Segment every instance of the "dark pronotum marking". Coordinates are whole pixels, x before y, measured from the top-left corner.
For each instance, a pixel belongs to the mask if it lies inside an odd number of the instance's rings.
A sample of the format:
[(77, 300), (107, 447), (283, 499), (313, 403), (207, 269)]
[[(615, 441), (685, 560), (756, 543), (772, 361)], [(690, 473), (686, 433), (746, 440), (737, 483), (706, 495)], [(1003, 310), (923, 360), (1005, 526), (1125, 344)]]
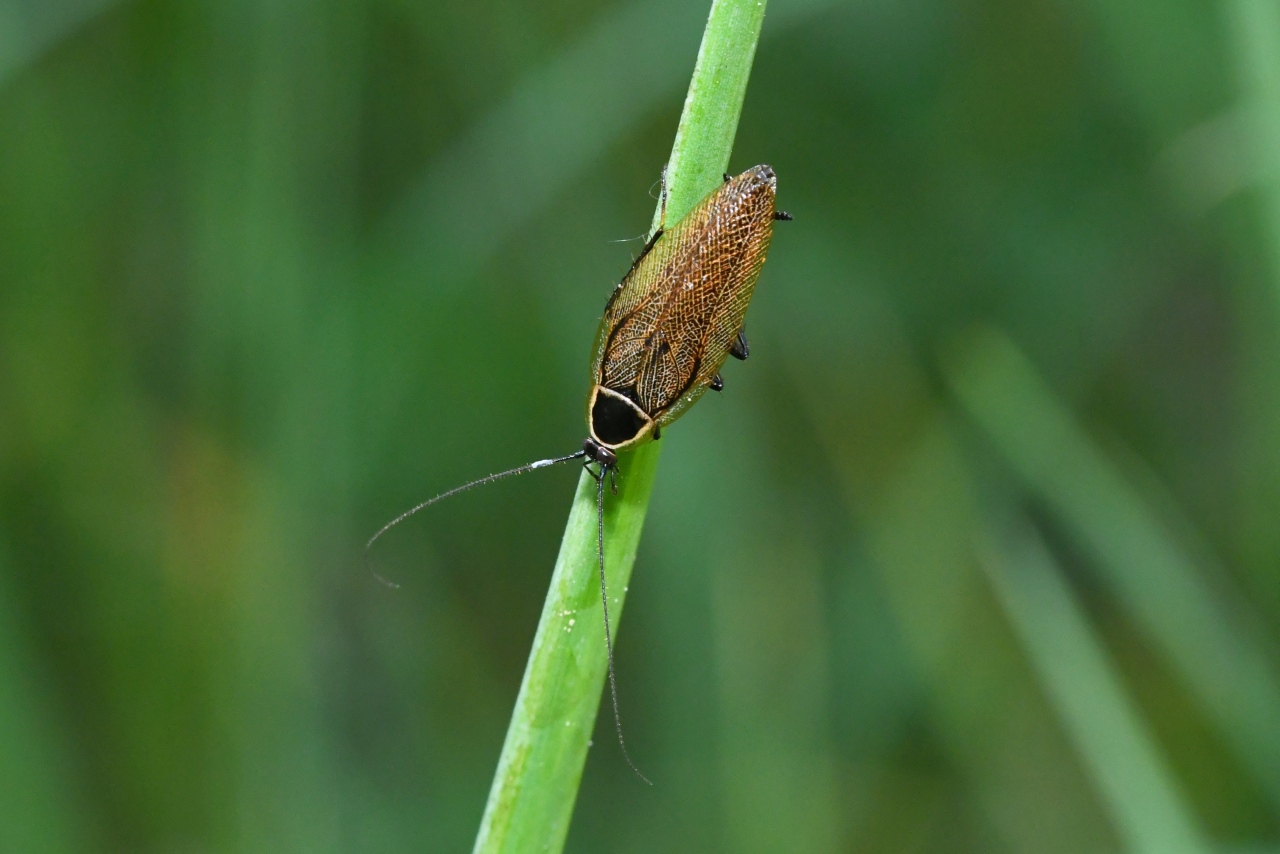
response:
[(609, 395), (598, 392), (592, 410), (592, 424), (598, 438), (607, 444), (614, 445), (620, 444), (633, 438), (645, 427), (645, 422), (635, 408), (625, 402)]

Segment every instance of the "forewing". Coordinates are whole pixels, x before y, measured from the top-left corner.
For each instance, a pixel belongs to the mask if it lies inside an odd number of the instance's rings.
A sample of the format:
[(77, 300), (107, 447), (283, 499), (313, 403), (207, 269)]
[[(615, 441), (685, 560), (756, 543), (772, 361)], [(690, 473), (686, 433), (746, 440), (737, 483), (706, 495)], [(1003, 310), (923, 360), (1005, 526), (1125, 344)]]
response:
[(617, 290), (603, 317), (593, 372), (595, 381), (618, 391), (633, 390), (637, 402), (648, 414), (667, 423), (691, 404), (717, 373), (742, 322), (767, 251), (774, 209), (772, 172), (762, 179), (758, 167), (726, 183), (663, 235)]

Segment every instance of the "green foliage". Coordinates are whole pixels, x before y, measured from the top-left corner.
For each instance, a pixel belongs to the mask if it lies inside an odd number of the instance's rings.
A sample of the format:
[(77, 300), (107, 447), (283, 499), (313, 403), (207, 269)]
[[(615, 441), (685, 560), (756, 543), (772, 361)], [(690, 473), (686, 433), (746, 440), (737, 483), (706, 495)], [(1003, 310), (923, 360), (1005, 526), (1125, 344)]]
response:
[[(578, 792), (565, 851), (896, 852), (1264, 851), (1280, 847), (1280, 299), (1276, 150), (1280, 21), (1267, 0), (1039, 4), (775, 0), (763, 28), (740, 121), (697, 122), (712, 138), (683, 133), (673, 168), (673, 215), (726, 172), (770, 162), (794, 222), (779, 228), (748, 319), (752, 360), (725, 367), (725, 386), (663, 434), (661, 473), (633, 458), (609, 507), (611, 595), (623, 596), (651, 477), (653, 482), (617, 663), (629, 749), (655, 787), (635, 780), (599, 707), (602, 649), (588, 495), (578, 491), (561, 561), (561, 651), (540, 687), (566, 734), (545, 740)], [(361, 571), (360, 546), (388, 517), (458, 482), (578, 447), (590, 340), (608, 292), (641, 244), (710, 5), (668, 0), (436, 3), (378, 0), (210, 3), (16, 0), (0, 12), (0, 851), (458, 852), (474, 842), (531, 645), (572, 490), (569, 466), (511, 480), (432, 508), (380, 541), (374, 560), (394, 592)], [(567, 816), (565, 790), (536, 789), (529, 813)]]
[[(567, 836), (608, 663), (602, 612), (594, 607), (598, 581), (597, 485), (589, 474), (582, 472), (578, 488), (475, 847), (476, 852), (560, 851)], [(765, 8), (764, 0), (717, 0), (713, 3), (666, 173), (666, 217), (674, 224), (720, 182), (728, 165)], [(619, 458), (622, 482), (606, 516), (606, 574), (615, 639), (656, 472), (661, 445), (653, 442)], [(654, 228), (664, 212), (660, 202)]]

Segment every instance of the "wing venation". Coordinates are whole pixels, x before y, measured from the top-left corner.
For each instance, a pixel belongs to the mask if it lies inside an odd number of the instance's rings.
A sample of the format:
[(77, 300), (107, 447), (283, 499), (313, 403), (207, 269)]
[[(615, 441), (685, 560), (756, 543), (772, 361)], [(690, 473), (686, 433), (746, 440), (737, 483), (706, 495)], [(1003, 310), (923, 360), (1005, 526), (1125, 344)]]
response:
[(593, 368), (593, 381), (612, 389), (633, 389), (637, 404), (661, 423), (669, 423), (699, 396), (715, 377), (740, 329), (767, 251), (773, 224), (775, 179), (768, 167), (756, 167), (724, 184), (664, 233), (626, 279), (607, 307)]

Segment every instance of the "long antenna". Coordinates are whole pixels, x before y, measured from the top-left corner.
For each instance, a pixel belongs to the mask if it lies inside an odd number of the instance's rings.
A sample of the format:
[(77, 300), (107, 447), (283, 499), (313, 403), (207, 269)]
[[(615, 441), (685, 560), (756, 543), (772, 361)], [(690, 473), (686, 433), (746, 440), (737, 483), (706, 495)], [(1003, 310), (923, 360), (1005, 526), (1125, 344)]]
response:
[(382, 527), (367, 541), (364, 551), (366, 562), (370, 550), (376, 541), (390, 529), (422, 510), (438, 502), (462, 492), (502, 479), (581, 458), (587, 454), (583, 449), (567, 456), (537, 461), (499, 473), (492, 474), (459, 486), (420, 503), (396, 517)]
[(604, 466), (597, 477), (598, 541), (598, 554), (605, 636), (608, 661), (608, 673), (616, 731), (622, 753), (626, 761), (635, 774), (648, 785), (653, 786), (652, 782), (640, 771), (631, 758), (625, 744), (620, 718), (613, 658), (610, 623), (608, 611), (604, 553), (604, 527), (603, 516), (606, 468), (612, 467)]

